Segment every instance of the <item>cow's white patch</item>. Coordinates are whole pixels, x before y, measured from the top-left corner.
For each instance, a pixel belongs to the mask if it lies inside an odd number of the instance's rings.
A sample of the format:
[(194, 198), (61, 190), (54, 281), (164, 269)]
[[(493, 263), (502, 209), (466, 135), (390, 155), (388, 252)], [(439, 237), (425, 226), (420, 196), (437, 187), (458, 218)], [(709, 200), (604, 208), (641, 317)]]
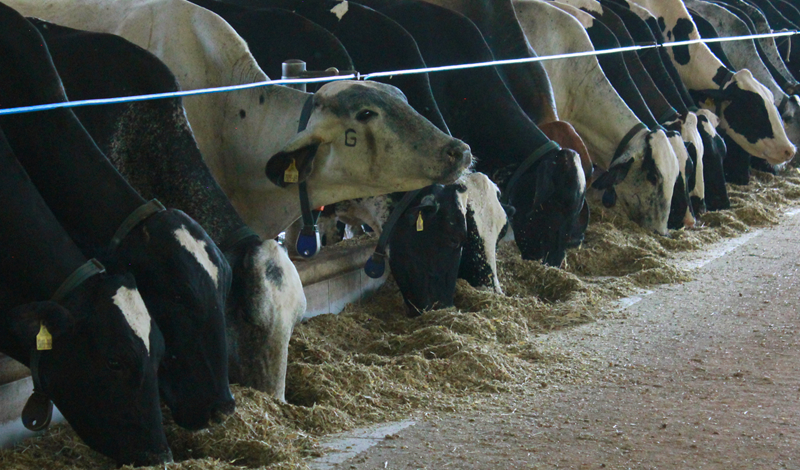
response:
[(565, 12), (569, 14), (579, 21), (584, 29), (587, 29), (592, 27), (594, 23), (594, 17), (587, 13), (578, 9), (570, 4), (559, 2), (554, 2), (553, 4), (560, 9)]
[(213, 281), (215, 286), (218, 287), (218, 268), (211, 260), (206, 250), (206, 242), (197, 239), (183, 226), (174, 232), (174, 234), (179, 243), (190, 253), (207, 272)]
[(117, 291), (113, 297), (114, 304), (122, 311), (123, 315), (134, 333), (143, 341), (149, 355), (150, 349), (150, 344), (149, 339), (151, 318), (147, 310), (142, 298), (137, 289), (130, 289), (122, 285)]
[(669, 140), (664, 132), (659, 130), (651, 135), (650, 142), (652, 154), (656, 167), (663, 177), (662, 186), (662, 190), (663, 198), (660, 202), (665, 204), (663, 215), (663, 219), (659, 220), (657, 230), (662, 234), (667, 234), (667, 220), (669, 211), (669, 207), (674, 190), (674, 185), (676, 180), (680, 174), (680, 169), (678, 159)]
[(689, 196), (695, 196), (704, 200), (704, 178), (703, 174), (704, 164), (703, 160), (704, 150), (704, 144), (697, 128), (698, 124), (697, 114), (689, 112), (682, 126), (681, 134), (685, 141), (693, 144), (697, 153), (697, 160), (695, 163), (695, 186)]
[(331, 9), (331, 13), (335, 14), (340, 21), (348, 11), (349, 6), (347, 0), (345, 0), (340, 3)]
[(471, 173), (461, 180), (467, 186), (467, 190), (464, 194), (458, 193), (459, 205), (466, 204), (472, 210), (478, 233), (483, 245), (483, 255), (491, 270), (494, 290), (499, 294), (503, 293), (497, 273), (496, 258), (496, 248), (499, 235), (507, 220), (506, 214), (498, 199), (499, 189), (484, 173)]

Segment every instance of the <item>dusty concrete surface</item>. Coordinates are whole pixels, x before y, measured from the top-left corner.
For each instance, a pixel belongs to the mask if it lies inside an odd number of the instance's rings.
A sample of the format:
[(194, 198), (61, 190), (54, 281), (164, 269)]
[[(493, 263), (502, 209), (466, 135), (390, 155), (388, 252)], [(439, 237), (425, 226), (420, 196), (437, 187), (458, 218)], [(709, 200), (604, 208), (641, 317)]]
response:
[(576, 385), (531, 384), (517, 393), (496, 395), (490, 408), (464, 415), (426, 413), (411, 417), (417, 424), (389, 436), (374, 447), (333, 467), (361, 469), (405, 468), (436, 469), (563, 468), (586, 469), (800, 469), (800, 336), (800, 288), (798, 241), (800, 234), (800, 214), (787, 214), (779, 226), (763, 229), (744, 239), (713, 247), (719, 257), (709, 261), (709, 250), (683, 255), (685, 266), (694, 266), (695, 281), (657, 288), (610, 319), (537, 337), (541, 349), (561, 353), (587, 366), (586, 379)]

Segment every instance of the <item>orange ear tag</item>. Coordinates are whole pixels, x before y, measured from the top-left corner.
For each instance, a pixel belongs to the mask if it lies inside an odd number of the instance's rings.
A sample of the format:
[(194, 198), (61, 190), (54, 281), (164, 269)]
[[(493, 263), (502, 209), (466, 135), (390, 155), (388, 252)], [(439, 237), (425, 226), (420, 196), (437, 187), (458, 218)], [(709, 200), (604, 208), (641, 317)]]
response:
[(40, 324), (40, 330), (36, 337), (36, 342), (37, 350), (52, 350), (52, 337), (42, 321)]
[(285, 171), (284, 176), (284, 183), (297, 183), (299, 178), (299, 173), (296, 167), (295, 163), (295, 159), (292, 159), (291, 163)]
[(416, 223), (416, 229), (419, 233), (420, 232), (424, 230), (424, 225), (422, 215), (421, 216), (422, 212), (421, 210), (418, 214), (418, 217)]

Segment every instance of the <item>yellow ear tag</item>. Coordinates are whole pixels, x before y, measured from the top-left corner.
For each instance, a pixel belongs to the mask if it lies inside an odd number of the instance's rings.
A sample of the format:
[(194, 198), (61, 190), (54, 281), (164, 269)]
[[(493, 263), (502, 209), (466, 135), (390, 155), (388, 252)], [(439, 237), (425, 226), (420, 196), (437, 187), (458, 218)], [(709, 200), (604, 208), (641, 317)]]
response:
[(37, 350), (52, 350), (52, 337), (50, 333), (42, 321), (40, 324), (40, 330), (36, 337), (36, 342)]
[(419, 233), (420, 232), (424, 230), (424, 224), (422, 216), (422, 211), (418, 212), (418, 217), (416, 223), (416, 229)]
[(715, 106), (715, 100), (712, 98), (707, 98), (705, 102), (706, 106), (710, 108), (714, 108)]
[(297, 183), (299, 178), (299, 173), (296, 167), (295, 163), (295, 159), (292, 159), (291, 163), (285, 171), (284, 176), (284, 183)]

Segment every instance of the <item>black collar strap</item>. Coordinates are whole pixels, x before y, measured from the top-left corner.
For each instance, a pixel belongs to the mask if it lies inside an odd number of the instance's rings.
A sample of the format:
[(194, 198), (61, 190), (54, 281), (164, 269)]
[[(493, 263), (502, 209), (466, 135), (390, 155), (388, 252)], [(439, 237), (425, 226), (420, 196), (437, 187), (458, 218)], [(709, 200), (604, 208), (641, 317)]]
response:
[[(303, 258), (310, 258), (314, 256), (318, 253), (321, 246), (321, 242), (317, 222), (320, 213), (313, 214), (310, 205), (308, 194), (307, 183), (304, 181), (299, 184), (299, 195), (300, 201), (302, 222), (303, 224), (296, 245), (297, 251)], [(305, 103), (301, 114), (297, 132), (299, 133), (305, 130), (313, 110), (313, 100), (314, 96), (313, 94), (308, 97)]]
[(679, 112), (673, 108), (671, 106), (658, 120), (659, 123), (664, 123), (680, 119), (681, 117)]
[(104, 266), (97, 260), (92, 258), (78, 268), (66, 278), (53, 295), (51, 300), (57, 303), (61, 303), (68, 294), (88, 279), (97, 274), (105, 272)]
[(398, 220), (421, 190), (417, 189), (406, 193), (400, 201), (393, 209), (387, 220), (383, 225), (381, 234), (374, 252), (367, 261), (364, 267), (365, 273), (370, 277), (376, 279), (382, 277), (385, 271), (386, 248), (391, 233)]
[(643, 130), (647, 130), (648, 128), (644, 123), (640, 122), (631, 128), (628, 132), (622, 139), (618, 145), (613, 156), (609, 165), (609, 169), (614, 163), (614, 162), (622, 156), (627, 146), (630, 142), (637, 134)]
[(501, 196), (501, 202), (508, 203), (511, 192), (521, 176), (531, 168), (536, 161), (547, 154), (552, 152), (561, 150), (561, 147), (554, 141), (550, 140), (538, 148), (521, 163), (509, 179)]
[[(52, 420), (53, 403), (43, 389), (40, 378), (39, 367), (42, 351), (35, 347), (32, 351), (29, 365), (34, 386), (33, 391), (22, 411), (21, 418), (24, 426), (31, 431), (41, 431), (48, 427)], [(93, 258), (79, 267), (68, 276), (52, 296), (51, 300), (60, 304), (68, 294), (92, 276), (105, 272), (105, 268), (100, 262)]]
[(243, 224), (243, 226), (224, 237), (222, 242), (218, 245), (221, 251), (226, 252), (233, 248), (242, 241), (253, 237), (260, 238), (249, 226)]
[(139, 224), (151, 216), (159, 212), (166, 210), (164, 206), (156, 199), (152, 199), (132, 212), (123, 222), (117, 230), (112, 238), (108, 248), (108, 253), (111, 254), (116, 250), (126, 236)]

